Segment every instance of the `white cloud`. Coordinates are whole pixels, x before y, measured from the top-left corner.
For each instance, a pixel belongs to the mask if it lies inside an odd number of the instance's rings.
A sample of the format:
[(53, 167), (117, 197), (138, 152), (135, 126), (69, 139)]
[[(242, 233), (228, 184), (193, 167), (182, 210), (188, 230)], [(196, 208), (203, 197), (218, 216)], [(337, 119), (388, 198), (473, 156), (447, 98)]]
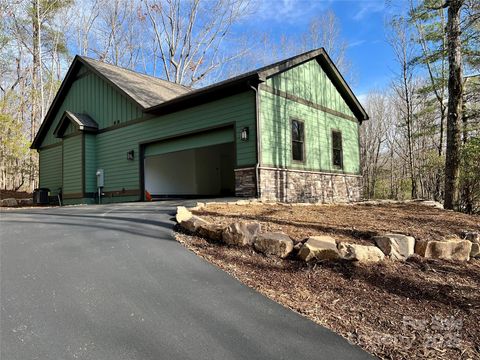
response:
[(320, 11), (326, 10), (334, 0), (259, 0), (255, 2), (256, 6), (255, 16), (263, 20), (268, 19), (271, 21), (280, 22), (286, 22), (290, 23), (298, 21), (303, 22), (309, 21), (311, 17)]
[(383, 12), (385, 8), (385, 4), (383, 0), (361, 0), (357, 2), (359, 10), (352, 18), (354, 19), (352, 20), (358, 21), (363, 19), (367, 16), (371, 15), (378, 12)]
[(365, 40), (356, 40), (358, 41), (353, 41), (348, 44), (347, 47), (350, 48), (356, 47), (361, 45), (365, 43), (367, 41)]

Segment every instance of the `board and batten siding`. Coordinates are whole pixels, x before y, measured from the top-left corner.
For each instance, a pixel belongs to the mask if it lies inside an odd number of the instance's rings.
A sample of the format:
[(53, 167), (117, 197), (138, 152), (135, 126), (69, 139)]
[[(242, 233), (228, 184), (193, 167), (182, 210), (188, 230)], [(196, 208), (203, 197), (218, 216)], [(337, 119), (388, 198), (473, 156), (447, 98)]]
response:
[(65, 138), (64, 137), (63, 142), (63, 191), (64, 196), (68, 196), (70, 194), (81, 194), (83, 189), (82, 188), (82, 139), (83, 135), (82, 134), (71, 137)]
[(97, 191), (96, 172), (96, 135), (88, 133), (84, 135), (84, 153), (85, 161), (84, 159), (85, 173), (85, 192), (89, 193), (93, 193)]
[[(96, 139), (96, 148), (97, 154), (96, 163), (98, 168), (104, 168), (105, 184), (104, 191), (135, 190), (140, 189), (140, 171), (138, 158), (141, 144), (183, 135), (227, 125), (235, 125), (236, 151), (236, 167), (253, 166), (256, 162), (255, 106), (255, 96), (252, 90), (173, 113), (154, 118), (114, 130), (97, 134)], [(250, 138), (245, 143), (239, 139), (243, 127), (249, 127)], [(127, 159), (127, 152), (134, 149), (135, 157), (133, 161)]]
[(77, 113), (86, 113), (98, 123), (99, 128), (103, 128), (113, 126), (116, 121), (123, 123), (135, 119), (142, 118), (144, 115), (141, 109), (124, 95), (122, 94), (112, 86), (93, 73), (88, 71), (74, 81), (58, 109), (53, 122), (43, 140), (41, 146), (49, 145), (61, 141), (52, 134), (63, 114), (66, 110)]
[[(312, 60), (306, 63), (274, 76), (266, 81), (265, 85), (260, 87), (259, 94), (260, 102), (261, 162), (262, 166), (326, 172), (340, 172), (352, 174), (359, 174), (360, 170), (359, 151), (359, 126), (356, 120), (335, 115), (335, 111), (349, 117), (354, 117), (350, 109), (316, 60)], [(296, 119), (304, 122), (305, 144), (305, 153), (304, 162), (292, 161), (291, 134), (291, 119)], [(332, 159), (331, 134), (333, 130), (341, 131), (343, 146), (343, 169), (338, 169), (333, 166)], [(331, 110), (327, 112), (320, 109), (312, 103)], [(281, 96), (278, 91), (282, 92)]]
[(44, 188), (50, 189), (52, 195), (56, 195), (58, 193), (58, 189), (62, 187), (62, 145), (39, 150), (39, 166), (40, 170), (39, 177), (39, 187)]

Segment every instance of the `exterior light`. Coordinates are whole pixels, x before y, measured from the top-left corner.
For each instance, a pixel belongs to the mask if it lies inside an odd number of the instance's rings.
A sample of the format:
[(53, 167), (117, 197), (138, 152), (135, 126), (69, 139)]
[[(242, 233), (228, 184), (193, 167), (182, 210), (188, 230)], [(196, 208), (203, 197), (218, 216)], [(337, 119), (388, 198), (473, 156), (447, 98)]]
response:
[(244, 141), (248, 141), (249, 137), (249, 129), (248, 127), (244, 127), (241, 132), (241, 140)]
[(127, 160), (134, 160), (134, 150), (131, 150), (127, 152)]

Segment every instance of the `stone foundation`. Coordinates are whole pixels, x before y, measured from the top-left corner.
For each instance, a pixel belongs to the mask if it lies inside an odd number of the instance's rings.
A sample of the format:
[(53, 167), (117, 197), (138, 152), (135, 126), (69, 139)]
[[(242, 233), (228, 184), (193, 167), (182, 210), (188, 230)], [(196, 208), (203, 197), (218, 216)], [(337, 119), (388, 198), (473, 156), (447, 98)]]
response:
[(277, 201), (290, 203), (299, 202), (318, 203), (316, 202), (327, 203), (352, 202), (361, 200), (361, 176), (357, 175), (336, 174), (330, 173), (292, 170), (287, 169), (259, 168), (260, 188), (260, 194), (261, 200), (270, 201)]
[(256, 181), (255, 168), (246, 168), (244, 169), (235, 169), (235, 195), (238, 197), (256, 197)]

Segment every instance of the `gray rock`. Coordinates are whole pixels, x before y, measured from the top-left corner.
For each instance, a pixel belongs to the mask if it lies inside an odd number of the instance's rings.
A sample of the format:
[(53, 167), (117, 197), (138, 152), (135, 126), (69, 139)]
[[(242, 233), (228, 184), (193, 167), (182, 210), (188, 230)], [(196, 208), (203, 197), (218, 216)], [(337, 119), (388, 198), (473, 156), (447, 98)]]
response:
[(14, 198), (9, 198), (1, 200), (1, 203), (0, 203), (2, 207), (16, 207), (18, 204), (17, 200)]
[(16, 202), (18, 202), (18, 205), (23, 206), (33, 206), (33, 199), (29, 198), (23, 198), (25, 199), (20, 199)]
[(465, 240), (468, 240), (474, 243), (480, 244), (480, 232), (470, 231), (464, 231), (462, 235)]
[(298, 256), (301, 260), (308, 262), (314, 260), (333, 260), (341, 258), (337, 249), (337, 245), (335, 239), (329, 236), (312, 236), (304, 243), (300, 249)]
[(414, 254), (415, 250), (415, 238), (401, 234), (386, 234), (381, 236), (375, 236), (373, 239), (378, 247), (380, 248), (385, 255), (395, 260), (404, 260)]
[(472, 243), (471, 251), (470, 254), (470, 258), (480, 258), (480, 244), (476, 243)]
[(378, 262), (384, 260), (385, 256), (381, 250), (375, 246), (369, 246), (353, 244), (345, 243), (341, 243), (338, 245), (338, 249), (340, 256), (344, 259), (363, 263), (366, 262)]
[(292, 251), (294, 246), (293, 242), (290, 237), (283, 233), (279, 232), (267, 232), (269, 233), (260, 234), (254, 239), (253, 244), (254, 248), (258, 251), (265, 254), (274, 255), (283, 258), (287, 257)]
[(224, 227), (218, 224), (208, 223), (209, 222), (205, 223), (200, 223), (197, 230), (199, 235), (212, 241), (217, 242), (221, 242), (222, 240), (222, 235), (224, 228)]
[(199, 227), (208, 223), (207, 221), (195, 215), (192, 215), (189, 219), (180, 221), (180, 225), (181, 227), (190, 232), (194, 233), (198, 231)]
[(426, 206), (433, 207), (438, 209), (442, 209), (443, 211), (444, 207), (443, 204), (440, 203), (432, 200), (423, 200), (425, 201), (421, 201), (421, 204)]
[(229, 245), (236, 245), (240, 246), (251, 245), (254, 239), (260, 231), (260, 224), (256, 223), (245, 223), (234, 223), (230, 225), (224, 230), (222, 234), (222, 238), (225, 243)]

